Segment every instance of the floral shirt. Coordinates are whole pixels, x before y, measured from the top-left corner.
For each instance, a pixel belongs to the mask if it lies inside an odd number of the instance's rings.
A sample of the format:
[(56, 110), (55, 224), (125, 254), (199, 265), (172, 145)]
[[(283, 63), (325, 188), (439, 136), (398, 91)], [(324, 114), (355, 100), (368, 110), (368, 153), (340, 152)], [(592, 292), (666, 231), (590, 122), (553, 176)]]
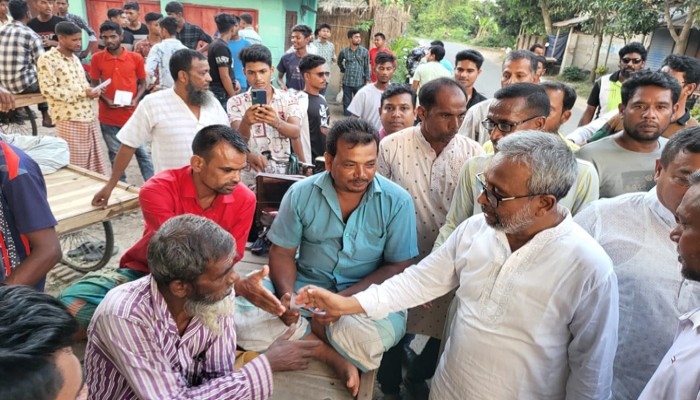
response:
[(81, 121), (86, 122), (95, 120), (95, 114), (93, 110), (93, 100), (86, 96), (85, 90), (91, 88), (81, 63), (77, 56), (66, 57), (55, 48), (51, 48), (48, 52), (44, 53), (38, 60), (38, 77), (42, 95), (46, 98), (49, 104), (51, 117), (54, 122), (63, 121)]

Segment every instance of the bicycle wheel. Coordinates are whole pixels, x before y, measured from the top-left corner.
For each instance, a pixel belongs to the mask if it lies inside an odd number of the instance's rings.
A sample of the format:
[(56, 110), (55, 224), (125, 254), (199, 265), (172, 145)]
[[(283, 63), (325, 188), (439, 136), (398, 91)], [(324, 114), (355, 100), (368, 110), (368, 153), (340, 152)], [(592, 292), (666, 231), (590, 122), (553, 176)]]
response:
[(61, 262), (71, 268), (79, 272), (88, 272), (97, 270), (105, 266), (112, 257), (114, 249), (114, 238), (113, 229), (110, 221), (103, 221), (101, 225), (95, 225), (82, 229), (78, 231), (63, 235), (59, 239), (63, 254)]
[(7, 134), (31, 135), (36, 136), (38, 133), (38, 129), (36, 119), (36, 115), (29, 106), (25, 106), (18, 109), (12, 110), (4, 113), (0, 113), (0, 130)]

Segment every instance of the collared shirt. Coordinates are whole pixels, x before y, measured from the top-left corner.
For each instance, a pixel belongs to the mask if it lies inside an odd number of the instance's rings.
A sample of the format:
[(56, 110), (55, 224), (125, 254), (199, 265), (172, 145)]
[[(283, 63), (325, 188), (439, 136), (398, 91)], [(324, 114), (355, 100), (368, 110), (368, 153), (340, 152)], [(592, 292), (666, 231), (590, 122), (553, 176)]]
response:
[(238, 370), (234, 370), (236, 351), (236, 333), (234, 327), (234, 314), (218, 317), (222, 333), (216, 337), (194, 316), (182, 336), (155, 281), (149, 274), (135, 281), (124, 284), (110, 291), (97, 308), (88, 331), (88, 341), (85, 358), (86, 383), (89, 388), (89, 399), (197, 399), (202, 400), (213, 399), (267, 399), (272, 393), (273, 383), (270, 365), (265, 355), (258, 356)]
[(1, 27), (8, 24), (12, 22), (13, 20), (9, 14), (9, 11), (6, 17), (8, 19), (4, 20), (0, 20), (0, 27)]
[(152, 142), (152, 156), (154, 167), (156, 173), (169, 169), (178, 168), (189, 165), (192, 154), (191, 144), (196, 133), (201, 129), (207, 126), (217, 124), (228, 125), (228, 119), (225, 112), (218, 101), (209, 92), (205, 101), (201, 106), (198, 120), (183, 99), (175, 93), (174, 89), (166, 89), (146, 96), (138, 105), (132, 116), (122, 128), (117, 135), (121, 143), (134, 148), (138, 148), (148, 142)]
[(348, 107), (348, 111), (354, 115), (368, 122), (377, 130), (382, 128), (379, 111), (381, 104), (381, 97), (384, 91), (377, 88), (375, 83), (370, 83), (361, 88), (353, 97), (352, 101)]
[(682, 277), (675, 243), (669, 239), (669, 234), (676, 224), (673, 213), (659, 202), (656, 187), (647, 192), (629, 193), (610, 199), (602, 199), (592, 203), (573, 219), (598, 242), (612, 259), (619, 283), (620, 305), (620, 327), (614, 367), (613, 394), (615, 399), (636, 400), (656, 369), (658, 362), (671, 345), (674, 337), (676, 318), (692, 307), (700, 303), (700, 283), (689, 281)]
[[(461, 170), (459, 179), (445, 224), (441, 229), (433, 249), (443, 244), (460, 223), (473, 215), (482, 213), (481, 207), (477, 201), (480, 194), (475, 175), (484, 171), (493, 158), (494, 154), (487, 154), (469, 159)], [(576, 180), (567, 194), (559, 203), (575, 215), (592, 202), (599, 198), (599, 182), (598, 175), (593, 165), (589, 162), (577, 159), (578, 167), (578, 172)]]
[(73, 55), (66, 57), (55, 48), (51, 48), (48, 52), (44, 53), (38, 60), (38, 75), (41, 92), (48, 102), (51, 117), (54, 122), (65, 121), (77, 121), (88, 122), (96, 120), (93, 108), (94, 100), (86, 96), (86, 91), (90, 86), (81, 63), (77, 56)]
[(487, 100), (487, 98), (481, 94), (475, 89), (477, 88), (472, 87), (472, 95), (469, 99), (468, 103), (467, 104), (467, 110), (471, 108), (473, 106), (485, 100)]
[(341, 72), (344, 74), (342, 81), (342, 85), (352, 87), (361, 87), (371, 80), (369, 53), (367, 49), (362, 46), (358, 46), (356, 50), (353, 51), (350, 47), (343, 48), (339, 54), (337, 62)]
[(237, 185), (231, 194), (218, 194), (213, 202), (207, 209), (203, 209), (199, 202), (192, 176), (192, 170), (191, 165), (177, 169), (166, 170), (154, 176), (144, 183), (139, 193), (139, 201), (144, 219), (144, 234), (122, 257), (119, 263), (120, 267), (148, 273), (147, 250), (148, 244), (152, 236), (165, 221), (177, 215), (192, 214), (208, 218), (216, 223), (231, 234), (236, 241), (238, 255), (236, 262), (244, 256), (246, 242), (251, 226), (255, 209), (255, 196), (246, 186), (241, 184)]
[(378, 172), (407, 190), (413, 198), (416, 214), (419, 255), (422, 259), (430, 253), (440, 228), (444, 224), (463, 165), (470, 158), (483, 154), (482, 147), (472, 140), (461, 136), (455, 136), (438, 155), (422, 134), (419, 126), (404, 129), (389, 136), (381, 142), (379, 147)]
[(378, 285), (374, 285), (354, 296), (371, 319), (383, 318), (391, 311), (418, 306), (457, 288), (456, 314), (450, 329), (450, 335), (431, 385), (431, 399), (562, 399), (567, 398), (606, 399), (610, 397), (613, 359), (617, 342), (618, 316), (617, 284), (611, 261), (600, 246), (572, 220), (569, 212), (560, 207), (558, 211), (566, 215), (562, 222), (537, 234), (518, 250), (512, 253), (505, 234), (490, 227), (482, 215), (472, 217), (459, 226), (443, 246), (414, 266)]
[(146, 60), (149, 54), (152, 47), (156, 44), (160, 43), (160, 42), (153, 44), (149, 41), (148, 37), (146, 37), (135, 44), (133, 52), (141, 55), (144, 60)]
[[(161, 89), (166, 88), (173, 88), (174, 82), (169, 67), (169, 63), (173, 53), (179, 50), (187, 48), (178, 39), (172, 38), (168, 38), (157, 44), (152, 47), (146, 60), (145, 68), (150, 82), (158, 82), (157, 84)], [(156, 77), (156, 71), (158, 74)]]
[(244, 39), (247, 40), (252, 44), (258, 44), (263, 45), (263, 43), (262, 39), (258, 33), (251, 27), (246, 27), (245, 29), (241, 29), (239, 32), (239, 36)]
[(317, 55), (323, 57), (326, 61), (326, 67), (327, 71), (331, 71), (332, 64), (335, 63), (336, 59), (334, 45), (331, 41), (322, 42), (317, 38), (314, 42), (317, 49)]
[[(113, 100), (117, 90), (122, 91), (129, 92), (135, 97), (138, 90), (138, 81), (147, 79), (144, 67), (144, 61), (141, 56), (122, 47), (121, 53), (115, 57), (108, 50), (99, 51), (92, 56), (90, 74), (90, 79), (105, 81), (111, 78), (111, 82), (104, 90), (103, 96), (109, 99)], [(134, 109), (129, 107), (110, 108), (105, 101), (99, 99), (99, 121), (105, 124), (119, 127), (123, 126), (134, 113)]]
[(695, 400), (700, 398), (700, 307), (679, 317), (678, 329), (674, 343), (661, 360), (658, 368), (644, 389), (639, 398), (641, 400)]
[(195, 50), (197, 49), (197, 44), (201, 41), (208, 43), (212, 43), (213, 40), (211, 36), (204, 32), (201, 27), (185, 22), (183, 27), (177, 34), (177, 39), (184, 45), (188, 48)]
[(614, 197), (620, 194), (650, 190), (655, 184), (654, 179), (654, 169), (655, 161), (660, 158), (663, 148), (668, 140), (662, 137), (658, 139), (658, 148), (652, 152), (636, 152), (621, 147), (615, 140), (617, 135), (607, 137), (582, 147), (577, 154), (577, 157), (590, 162), (596, 167), (600, 180), (600, 198), (607, 198)]
[(344, 222), (333, 181), (329, 171), (306, 178), (292, 185), (283, 198), (279, 211), (268, 234), (269, 240), (276, 245), (286, 248), (298, 248), (295, 290), (310, 284), (316, 285), (335, 292), (340, 291), (352, 286), (384, 264), (409, 260), (417, 255), (415, 216), (414, 206), (410, 195), (396, 184), (377, 174), (371, 182), (357, 207)]
[(0, 28), (0, 85), (15, 94), (21, 93), (38, 81), (37, 75), (36, 64), (38, 59), (44, 52), (42, 40), (34, 31), (19, 21), (14, 21)]
[(463, 135), (482, 144), (489, 140), (490, 140), (490, 132), (484, 128), (481, 122), (487, 118), (490, 105), (496, 100), (494, 99), (486, 99), (469, 108), (468, 109), (462, 124), (458, 130), (458, 134)]

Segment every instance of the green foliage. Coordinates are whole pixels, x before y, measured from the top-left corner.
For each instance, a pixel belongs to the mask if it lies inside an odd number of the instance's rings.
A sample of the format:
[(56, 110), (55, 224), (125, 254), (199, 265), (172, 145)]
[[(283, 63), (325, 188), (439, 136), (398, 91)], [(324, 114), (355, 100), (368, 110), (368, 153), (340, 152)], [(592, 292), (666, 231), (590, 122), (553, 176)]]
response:
[(390, 50), (394, 53), (397, 59), (397, 67), (392, 79), (392, 82), (396, 82), (403, 83), (407, 74), (406, 63), (404, 58), (411, 50), (419, 45), (419, 44), (416, 40), (400, 37), (391, 42), (389, 46)]
[(580, 68), (576, 66), (567, 66), (563, 71), (564, 80), (573, 82), (582, 81), (586, 79), (586, 73)]
[(354, 29), (356, 29), (362, 32), (369, 32), (372, 27), (374, 23), (374, 21), (372, 20), (360, 19), (354, 27)]
[(691, 116), (695, 118), (696, 120), (700, 120), (700, 101), (698, 101), (698, 102), (693, 109), (690, 110), (690, 112)]
[(594, 74), (595, 72), (596, 76), (600, 76), (605, 75), (608, 71), (608, 67), (604, 65), (601, 65), (594, 70)]

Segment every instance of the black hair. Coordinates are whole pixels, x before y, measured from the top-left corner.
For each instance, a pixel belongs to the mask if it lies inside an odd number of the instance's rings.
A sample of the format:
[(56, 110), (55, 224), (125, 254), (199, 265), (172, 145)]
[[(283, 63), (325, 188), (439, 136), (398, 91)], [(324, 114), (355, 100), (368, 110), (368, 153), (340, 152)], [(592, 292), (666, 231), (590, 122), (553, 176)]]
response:
[(305, 37), (303, 38), (307, 38), (312, 35), (312, 31), (310, 27), (306, 25), (302, 24), (299, 24), (292, 27), (291, 32), (299, 32)]
[(24, 0), (10, 0), (8, 6), (9, 12), (13, 20), (20, 20), (24, 19), (27, 14), (29, 10), (28, 3)]
[(386, 37), (383, 33), (379, 32), (373, 35), (373, 37), (380, 37), (385, 41), (386, 41)]
[(468, 50), (463, 50), (457, 53), (455, 59), (455, 63), (466, 60), (471, 61), (475, 63), (477, 67), (477, 69), (481, 69), (482, 65), (483, 65), (484, 59), (483, 55), (479, 52), (471, 49), (466, 49)]
[(165, 7), (166, 14), (169, 13), (173, 13), (177, 14), (178, 13), (183, 13), (184, 15), (184, 9), (181, 3), (180, 3), (176, 1), (172, 1), (168, 3), (167, 3)]
[(269, 49), (263, 45), (255, 44), (250, 46), (244, 47), (239, 53), (239, 58), (245, 68), (246, 63), (253, 62), (263, 62), (272, 67), (272, 58), (271, 53)]
[(154, 12), (150, 12), (145, 15), (144, 19), (147, 24), (155, 21), (159, 21), (163, 16), (162, 14)]
[(517, 83), (499, 89), (494, 95), (495, 99), (499, 100), (517, 98), (525, 98), (527, 105), (527, 109), (532, 111), (537, 116), (547, 117), (550, 113), (551, 108), (549, 99), (544, 88), (538, 84), (530, 83)]
[(169, 65), (170, 72), (172, 77), (174, 81), (178, 81), (178, 75), (180, 71), (184, 71), (189, 73), (192, 65), (192, 61), (196, 59), (201, 60), (207, 60), (207, 57), (203, 54), (201, 52), (190, 49), (180, 49), (173, 53), (170, 60)]
[(528, 50), (515, 50), (507, 54), (503, 62), (503, 65), (510, 62), (522, 59), (528, 60), (530, 64), (530, 68), (532, 76), (536, 76), (538, 66), (538, 62), (535, 54)]
[(318, 31), (325, 28), (329, 30), (330, 31), (332, 31), (331, 25), (327, 23), (322, 23), (318, 25), (317, 30)]
[(0, 286), (0, 371), (0, 398), (18, 400), (55, 400), (64, 383), (64, 379), (55, 361), (55, 353), (74, 345), (74, 336), (78, 329), (78, 324), (61, 302), (52, 296), (37, 291), (30, 287), (18, 285)]
[(435, 79), (430, 81), (426, 84), (421, 86), (420, 91), (418, 96), (419, 98), (420, 105), (428, 111), (436, 105), (438, 96), (443, 88), (452, 87), (459, 90), (464, 96), (465, 100), (468, 98), (465, 90), (461, 84), (455, 80), (451, 78), (442, 77), (442, 78)]
[(244, 13), (240, 15), (240, 19), (244, 21), (247, 24), (252, 25), (253, 23), (253, 18), (251, 14), (247, 13)]
[(324, 65), (327, 61), (321, 56), (313, 54), (308, 54), (300, 59), (298, 66), (299, 70), (302, 75), (307, 72), (311, 71), (321, 65)]
[(536, 49), (545, 49), (544, 46), (538, 43), (534, 43), (528, 50), (534, 53)]
[(169, 35), (173, 36), (177, 35), (178, 21), (175, 17), (166, 16), (162, 18), (161, 18), (159, 22), (160, 27), (164, 29), (168, 32)]
[(439, 40), (435, 40), (430, 43), (431, 46), (440, 46), (444, 48), (445, 46), (443, 41)]
[(659, 72), (645, 70), (641, 70), (636, 72), (624, 81), (621, 88), (621, 94), (622, 104), (626, 105), (640, 87), (654, 86), (670, 90), (672, 95), (672, 100), (673, 104), (677, 103), (680, 96), (681, 88), (679, 82), (674, 78), (669, 75)]
[(386, 63), (392, 63), (392, 65), (395, 65), (396, 59), (393, 55), (383, 51), (381, 51), (376, 54), (375, 59), (375, 66)]
[(672, 136), (668, 141), (662, 151), (660, 158), (660, 162), (662, 166), (666, 167), (676, 158), (679, 153), (684, 152), (694, 153), (696, 154), (700, 153), (700, 126), (694, 126), (692, 127), (684, 128)]
[(411, 103), (415, 109), (416, 103), (417, 94), (410, 85), (401, 83), (391, 83), (383, 93), (382, 92), (381, 98), (380, 105), (383, 105), (384, 101), (392, 97), (403, 94), (410, 94), (412, 99)]
[(56, 35), (63, 36), (71, 36), (82, 32), (81, 28), (75, 24), (71, 22), (66, 21), (62, 21), (56, 25), (55, 30)]
[(125, 4), (124, 2), (123, 9), (126, 10), (133, 10), (140, 11), (140, 7), (138, 3), (136, 2), (126, 2)]
[(539, 84), (546, 90), (559, 91), (563, 93), (563, 100), (562, 111), (571, 110), (573, 107), (577, 98), (576, 92), (571, 86), (561, 82), (555, 81), (544, 81)]
[(347, 38), (351, 38), (355, 35), (357, 34), (361, 34), (361, 32), (359, 30), (355, 29), (349, 29), (347, 33)]
[(225, 141), (239, 152), (244, 154), (250, 152), (247, 144), (238, 131), (227, 125), (210, 125), (199, 130), (196, 134), (192, 142), (192, 150), (194, 154), (208, 160), (212, 149), (218, 144)]
[(536, 55), (536, 58), (537, 62), (542, 64), (544, 69), (545, 67), (546, 69), (547, 63), (546, 57), (542, 56)]
[(642, 60), (646, 61), (647, 55), (647, 51), (643, 44), (639, 42), (631, 42), (620, 49), (618, 53), (620, 60), (626, 55), (632, 53), (637, 53), (641, 55)]
[(313, 33), (314, 33), (314, 36), (318, 36), (319, 30), (319, 28), (316, 28)]
[(432, 54), (435, 58), (436, 61), (440, 61), (444, 58), (445, 54), (445, 50), (443, 46), (436, 45), (429, 47), (429, 54)]
[(122, 15), (124, 12), (122, 9), (114, 8), (107, 10), (107, 15), (108, 19), (111, 19)]
[(215, 23), (219, 32), (219, 33), (223, 33), (227, 32), (234, 26), (238, 24), (236, 20), (231, 14), (225, 13), (218, 13), (214, 18)]
[(120, 25), (112, 21), (108, 20), (107, 20), (100, 25), (99, 30), (100, 34), (101, 34), (107, 31), (114, 31), (117, 35), (121, 35), (122, 33), (122, 29)]
[(336, 121), (330, 129), (327, 135), (326, 151), (332, 156), (335, 157), (337, 153), (337, 142), (341, 139), (352, 147), (359, 144), (363, 145), (367, 145), (375, 141), (378, 150), (379, 144), (379, 138), (378, 133), (371, 123), (359, 118), (350, 118)]
[(674, 71), (684, 73), (685, 84), (694, 83), (700, 86), (700, 61), (696, 58), (682, 55), (672, 54), (664, 59), (662, 66), (667, 66)]

